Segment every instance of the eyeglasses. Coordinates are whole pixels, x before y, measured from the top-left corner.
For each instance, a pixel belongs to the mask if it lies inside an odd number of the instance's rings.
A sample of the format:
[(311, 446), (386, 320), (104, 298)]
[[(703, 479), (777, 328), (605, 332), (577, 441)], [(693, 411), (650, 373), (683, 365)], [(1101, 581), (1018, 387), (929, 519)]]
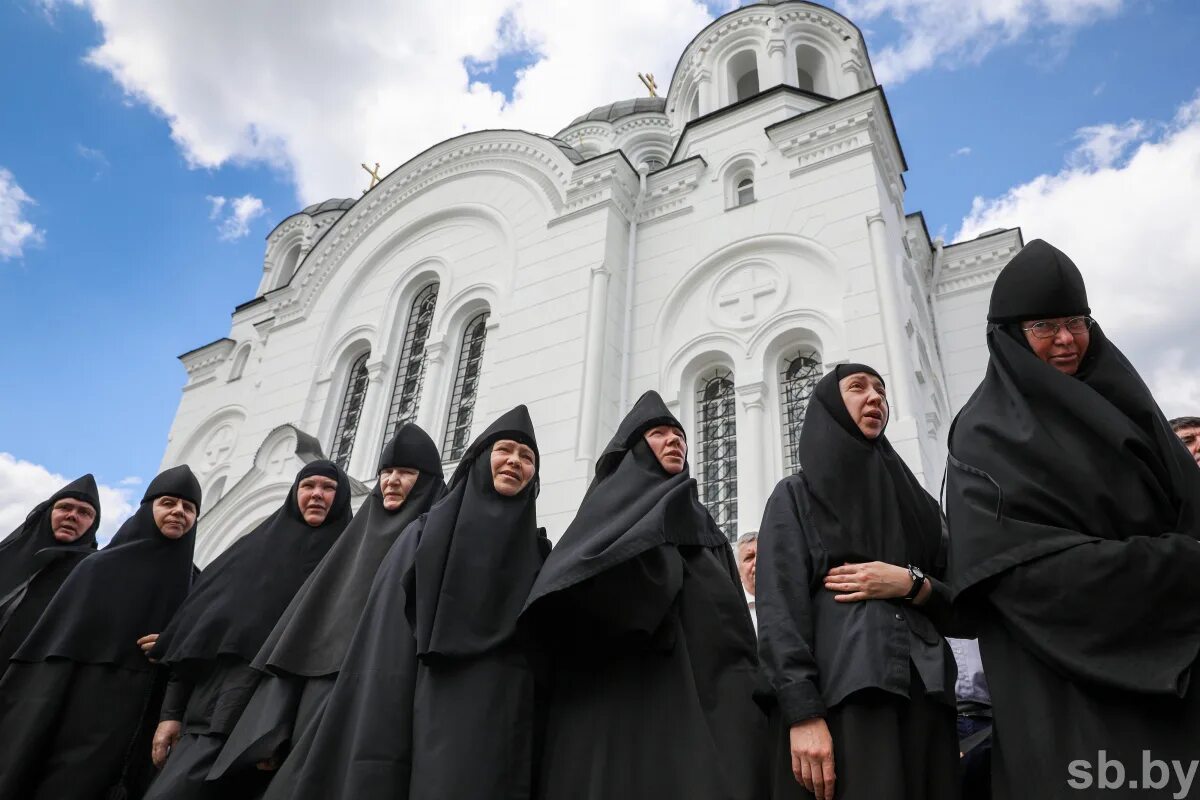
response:
[(1065, 328), (1070, 334), (1077, 335), (1087, 332), (1094, 325), (1094, 320), (1087, 316), (1076, 316), (1068, 319), (1064, 322), (1039, 321), (1028, 327), (1022, 328), (1023, 331), (1030, 332), (1038, 339), (1048, 339), (1056, 336), (1061, 328)]

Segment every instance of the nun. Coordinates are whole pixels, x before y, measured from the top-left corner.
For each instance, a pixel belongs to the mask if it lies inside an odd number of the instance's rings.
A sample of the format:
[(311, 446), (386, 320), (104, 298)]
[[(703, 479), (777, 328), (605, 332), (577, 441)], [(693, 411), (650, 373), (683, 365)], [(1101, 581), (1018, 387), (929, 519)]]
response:
[(523, 800), (531, 798), (535, 744), (535, 652), (517, 625), (519, 611), (550, 546), (535, 520), (540, 455), (526, 406), (519, 406), (494, 421), (467, 449), (450, 481), (447, 495), (402, 532), (381, 565), (319, 723), (304, 732), (264, 796), (269, 800)]
[(201, 499), (200, 484), (186, 465), (161, 472), (149, 485), (136, 513), (122, 525), (107, 548), (85, 559), (72, 571), (14, 656), (0, 684), (0, 726), (5, 740), (0, 750), (0, 799), (5, 800), (62, 800), (66, 798), (119, 800), (140, 798), (154, 773), (148, 752), (166, 676), (163, 670), (147, 660), (137, 641), (163, 630), (186, 596), (192, 581), (195, 526)]
[(1191, 785), (1200, 733), (1200, 682), (1196, 675), (1200, 632), (1200, 474), (1135, 369), (1092, 319), (1082, 273), (1064, 253), (1040, 239), (1026, 245), (999, 274), (992, 291), (986, 336), (991, 359), (982, 382), (955, 420), (950, 433), (946, 499), (950, 538), (950, 580), (958, 604), (977, 618), (979, 644), (993, 702), (993, 796), (997, 798), (1127, 796), (1111, 791), (1112, 781), (1140, 783), (1128, 796), (1185, 795)]
[(419, 427), (410, 423), (402, 425), (379, 457), (377, 484), (342, 535), (296, 594), (252, 664), (264, 673), (250, 702), (226, 742), (208, 777), (215, 781), (236, 770), (278, 769), (295, 737), (318, 717), (344, 660), (349, 642), (361, 615), (376, 571), (399, 534), (413, 521), (427, 512), (446, 490), (440, 457), (434, 441)]
[(729, 543), (697, 497), (696, 481), (689, 476), (683, 428), (655, 392), (646, 392), (633, 407), (598, 460), (595, 475), (576, 516), (545, 563), (522, 614), (549, 649), (550, 691), (537, 797), (547, 800), (658, 800), (663, 797), (696, 800), (762, 800), (764, 793), (767, 719), (756, 698), (759, 681), (755, 634)]
[(90, 473), (68, 484), (30, 511), (23, 523), (0, 543), (0, 676), (4, 672), (10, 658), (27, 636), (58, 589), (83, 558), (94, 553), (97, 548), (96, 534), (100, 521), (100, 500), (95, 480)]
[(891, 411), (882, 377), (873, 368), (860, 364), (840, 364), (818, 382), (808, 405), (799, 443), (800, 473), (782, 479), (767, 502), (760, 530), (756, 581), (762, 666), (777, 699), (772, 728), (771, 798), (834, 800), (937, 800), (958, 797), (958, 758), (954, 687), (957, 675), (952, 652), (938, 630), (952, 622), (948, 587), (938, 579), (944, 575), (943, 523), (938, 504), (913, 475), (884, 435)]
[(201, 579), (150, 651), (152, 657), (170, 667), (171, 675), (152, 746), (152, 761), (162, 769), (145, 797), (175, 800), (199, 798), (247, 798), (259, 795), (267, 778), (261, 773), (241, 774), (224, 781), (205, 782), (209, 771), (257, 685), (259, 674), (250, 665), (291, 599), (349, 523), (351, 515), (349, 478), (333, 461), (316, 460), (300, 469), (282, 506), (257, 527), (236, 542), (206, 568)]

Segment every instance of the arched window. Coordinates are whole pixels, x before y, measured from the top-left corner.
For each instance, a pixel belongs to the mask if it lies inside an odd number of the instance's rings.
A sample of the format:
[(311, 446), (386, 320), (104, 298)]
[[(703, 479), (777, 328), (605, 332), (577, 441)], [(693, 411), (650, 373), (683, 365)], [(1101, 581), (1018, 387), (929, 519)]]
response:
[(731, 102), (738, 102), (759, 93), (759, 80), (757, 64), (757, 56), (753, 50), (746, 50), (736, 54), (729, 62), (729, 70)]
[(465, 329), (459, 354), (453, 393), (451, 399), (442, 450), (443, 462), (456, 462), (463, 454), (469, 442), (471, 426), (481, 372), (488, 312), (483, 312), (469, 321)]
[(698, 90), (693, 96), (689, 107), (688, 116), (688, 121), (693, 120), (700, 116), (699, 95)]
[(816, 354), (808, 351), (785, 358), (780, 375), (779, 391), (781, 403), (784, 475), (794, 475), (800, 468), (798, 449), (800, 434), (808, 404), (815, 386), (822, 376), (822, 366)]
[(821, 52), (809, 44), (801, 44), (795, 48), (795, 57), (797, 69), (797, 85), (800, 89), (818, 94), (829, 96), (831, 92), (828, 79), (827, 60)]
[(227, 381), (231, 382), (240, 379), (242, 376), (250, 354), (251, 349), (251, 345), (246, 345), (236, 355)]
[(735, 392), (732, 373), (725, 369), (717, 369), (699, 380), (696, 394), (697, 474), (699, 498), (731, 542), (736, 538), (737, 514), (737, 460)]
[(737, 182), (735, 192), (736, 205), (741, 206), (755, 201), (754, 182), (753, 177), (745, 177)]
[(281, 261), (279, 271), (274, 284), (275, 288), (279, 288), (287, 285), (293, 276), (297, 268), (301, 252), (301, 243), (297, 242), (287, 252)]
[(644, 162), (646, 165), (649, 172), (654, 172), (664, 168), (665, 163), (662, 159), (655, 157), (648, 157)]
[(344, 469), (348, 467), (353, 444), (369, 382), (369, 377), (366, 363), (370, 355), (368, 351), (356, 359), (349, 370), (346, 388), (332, 444), (330, 458)]
[(435, 309), (439, 285), (434, 282), (419, 292), (411, 306), (396, 371), (394, 387), (383, 438), (383, 446), (387, 444), (400, 426), (416, 418), (423, 383), (425, 360), (425, 346), (431, 327)]

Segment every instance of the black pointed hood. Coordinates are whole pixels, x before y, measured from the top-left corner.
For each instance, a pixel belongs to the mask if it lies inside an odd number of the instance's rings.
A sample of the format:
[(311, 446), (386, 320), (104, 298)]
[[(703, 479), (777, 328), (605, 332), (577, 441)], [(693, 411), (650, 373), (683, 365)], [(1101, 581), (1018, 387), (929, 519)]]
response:
[(379, 462), (379, 470), (395, 467), (419, 469), (420, 475), (402, 506), (394, 511), (385, 510), (379, 485), (372, 490), (342, 535), (293, 598), (253, 663), (256, 668), (275, 673), (314, 677), (335, 674), (340, 669), (375, 575), (393, 543), (412, 522), (424, 514), (447, 492), (437, 447), (427, 433), (414, 424), (404, 424), (385, 447)]
[(1027, 244), (1001, 271), (994, 284), (991, 296), (988, 319), (992, 323), (1013, 323), (1030, 320), (1091, 314), (1082, 274), (1070, 258), (1053, 246), (1041, 239), (1035, 239)]
[[(206, 568), (189, 597), (161, 635), (153, 653), (156, 659), (169, 664), (212, 661), (221, 655), (235, 655), (248, 662), (253, 660), (298, 589), (345, 529), (351, 518), (349, 477), (333, 461), (319, 460), (308, 463), (298, 473), (283, 504), (261, 524), (237, 541)], [(336, 493), (323, 524), (313, 527), (305, 521), (298, 504), (299, 485), (307, 476), (322, 475), (338, 482)]]
[[(0, 604), (22, 587), (49, 562), (64, 556), (80, 555), (96, 551), (96, 535), (100, 522), (101, 509), (98, 489), (92, 474), (86, 474), (69, 483), (29, 512), (22, 524), (0, 543)], [(95, 517), (91, 526), (74, 542), (64, 544), (55, 539), (51, 527), (51, 512), (55, 503), (64, 498), (70, 498), (89, 503), (95, 510)]]
[(931, 574), (940, 574), (942, 565), (938, 561), (942, 531), (941, 513), (936, 500), (922, 486), (890, 444), (883, 430), (874, 440), (864, 435), (851, 417), (841, 393), (840, 380), (850, 375), (865, 373), (883, 381), (876, 369), (864, 364), (840, 364), (817, 383), (807, 408), (798, 446), (803, 480), (813, 499), (812, 513), (814, 525), (831, 563), (880, 561), (900, 565), (915, 564)]
[[(136, 644), (137, 638), (162, 630), (185, 598), (191, 585), (196, 525), (176, 540), (163, 536), (153, 519), (153, 497), (147, 497), (102, 551), (83, 560), (67, 578), (13, 659), (19, 661), (33, 662), (60, 657), (81, 663), (116, 664), (133, 670), (149, 670), (153, 668)], [(174, 486), (196, 481), (185, 465), (171, 470), (172, 476), (161, 483), (157, 477), (151, 486)], [(155, 495), (172, 494), (166, 490)]]
[[(450, 483), (448, 495), (430, 510), (420, 534), (413, 565), (405, 577), (407, 615), (415, 633), (418, 656), (425, 659), (470, 657), (481, 654), (509, 642), (515, 636), (517, 616), (550, 545), (535, 521), (540, 461), (534, 429), (527, 408), (522, 404), (498, 418), (468, 447)], [(530, 447), (535, 453), (534, 476), (518, 495), (506, 497), (495, 490), (491, 466), (492, 446), (500, 439), (512, 439)]]
[(576, 516), (548, 558), (526, 603), (527, 609), (547, 595), (567, 589), (664, 543), (725, 548), (729, 543), (698, 498), (696, 484), (685, 461), (684, 471), (671, 476), (661, 465), (644, 437), (645, 431), (663, 424), (683, 429), (657, 392), (651, 391), (641, 396), (621, 423), (596, 463), (596, 473)]

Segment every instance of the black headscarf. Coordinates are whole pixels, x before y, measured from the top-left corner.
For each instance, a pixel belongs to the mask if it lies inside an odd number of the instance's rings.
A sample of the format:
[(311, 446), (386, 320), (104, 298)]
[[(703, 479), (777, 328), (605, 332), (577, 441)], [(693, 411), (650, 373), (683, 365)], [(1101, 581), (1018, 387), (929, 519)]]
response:
[(201, 496), (199, 482), (185, 464), (162, 472), (150, 483), (137, 511), (122, 525), (110, 544), (97, 554), (88, 557), (71, 573), (12, 660), (35, 663), (50, 658), (63, 658), (82, 663), (119, 665), (134, 670), (150, 670), (151, 666), (136, 643), (141, 636), (162, 631), (185, 598), (191, 585), (196, 526), (176, 540), (163, 536), (153, 519), (153, 499), (164, 495), (189, 500), (199, 509)]
[[(213, 661), (220, 655), (235, 655), (248, 662), (254, 659), (292, 597), (346, 527), (351, 517), (349, 478), (333, 461), (319, 460), (305, 465), (298, 473), (282, 507), (234, 544), (206, 568), (191, 594), (160, 637), (152, 653), (157, 660), (170, 664)], [(337, 481), (336, 495), (322, 524), (313, 528), (305, 521), (298, 505), (299, 483), (314, 474)]]
[(525, 605), (528, 609), (544, 596), (572, 587), (663, 544), (728, 547), (727, 540), (698, 498), (696, 482), (691, 476), (686, 461), (683, 471), (671, 476), (661, 465), (643, 436), (647, 430), (664, 424), (683, 429), (656, 391), (648, 391), (638, 399), (597, 461), (596, 473), (574, 519), (547, 560)]
[[(0, 543), (0, 605), (4, 604), (13, 593), (23, 588), (30, 578), (51, 561), (64, 557), (78, 557), (96, 551), (96, 533), (100, 523), (100, 500), (97, 486), (92, 474), (86, 474), (67, 485), (30, 511), (23, 523)], [(63, 543), (55, 539), (51, 526), (51, 511), (58, 501), (66, 498), (76, 499), (91, 505), (96, 513), (93, 523), (81, 536), (71, 543)]]
[(841, 394), (839, 381), (847, 376), (862, 372), (883, 380), (873, 368), (862, 364), (841, 364), (819, 381), (807, 408), (799, 442), (799, 454), (803, 480), (813, 500), (811, 510), (816, 530), (832, 564), (877, 560), (896, 565), (916, 565), (929, 572), (935, 569), (942, 536), (941, 514), (936, 500), (922, 487), (882, 432), (874, 440), (866, 437), (852, 419)]
[[(518, 614), (544, 559), (548, 544), (536, 521), (536, 499), (539, 489), (540, 460), (533, 426), (526, 407), (522, 404), (498, 418), (468, 447), (450, 482), (447, 495), (429, 511), (420, 535), (412, 569), (405, 575), (406, 611), (416, 639), (416, 652), (421, 659), (475, 657), (508, 642), (515, 634)], [(501, 438), (514, 440), (533, 448), (537, 461), (533, 478), (516, 496), (506, 497), (495, 490), (491, 466), (492, 445)]]
[[(1070, 259), (1047, 243), (1035, 239), (1002, 270), (993, 290), (987, 337), (990, 359), (984, 380), (953, 423), (949, 437), (948, 507), (962, 500), (973, 509), (968, 515), (952, 515), (951, 574), (954, 591), (963, 591), (1011, 567), (1094, 538), (1115, 539), (1172, 531), (1200, 533), (1200, 475), (1137, 372), (1097, 324), (1091, 327), (1089, 346), (1074, 377), (1066, 375), (1035, 355), (1019, 326), (1022, 321), (1086, 314), (1089, 310), (1082, 276)], [(987, 496), (959, 489), (955, 483), (971, 475), (984, 481)], [(1005, 518), (1020, 521), (1018, 525), (1002, 524)], [(1033, 536), (1025, 522), (1038, 527)]]
[(402, 426), (381, 453), (377, 472), (397, 467), (419, 469), (419, 477), (401, 507), (391, 512), (384, 508), (381, 487), (376, 485), (339, 539), (294, 597), (253, 663), (256, 668), (275, 673), (316, 677), (338, 672), (368, 596), (377, 569), (400, 533), (446, 493), (440, 458), (434, 441), (419, 427), (410, 423)]

